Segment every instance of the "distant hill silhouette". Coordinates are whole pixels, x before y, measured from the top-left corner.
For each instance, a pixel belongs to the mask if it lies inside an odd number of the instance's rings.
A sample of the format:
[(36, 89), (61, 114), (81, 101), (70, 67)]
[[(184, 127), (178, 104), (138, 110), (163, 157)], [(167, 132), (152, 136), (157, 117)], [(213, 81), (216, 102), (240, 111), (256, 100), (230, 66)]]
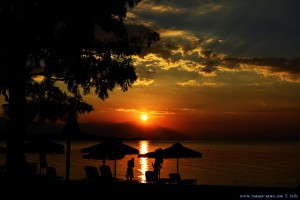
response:
[[(80, 123), (79, 125), (82, 135), (74, 134), (72, 138), (75, 139), (93, 139), (110, 138), (133, 139), (157, 140), (178, 139), (188, 139), (181, 133), (175, 130), (169, 128), (163, 127), (153, 124), (149, 124), (145, 125), (132, 122), (115, 123), (109, 122), (98, 122), (96, 123)], [(46, 123), (44, 124), (27, 124), (27, 138), (31, 138), (32, 136), (35, 138), (42, 138), (57, 139), (64, 138), (64, 135), (62, 133), (64, 129), (64, 124), (58, 123), (53, 124)], [(5, 138), (7, 131), (7, 119), (0, 118), (0, 138)]]
[(147, 139), (152, 140), (183, 139), (187, 139), (184, 134), (178, 131), (169, 128), (163, 127), (153, 124), (149, 124), (145, 125), (132, 122), (124, 122), (122, 123), (114, 123), (116, 124), (108, 123), (86, 123), (80, 124), (81, 129), (87, 134), (96, 135), (100, 135), (106, 137), (113, 137), (127, 139)]
[[(108, 138), (133, 139), (158, 140), (179, 140), (190, 139), (213, 140), (234, 140), (257, 141), (257, 140), (266, 141), (272, 140), (279, 141), (300, 141), (300, 137), (298, 133), (292, 134), (278, 133), (270, 135), (267, 131), (263, 131), (250, 133), (249, 131), (245, 130), (243, 134), (234, 132), (212, 132), (208, 131), (191, 134), (182, 133), (173, 129), (153, 124), (140, 124), (132, 122), (115, 123), (111, 122), (95, 122), (93, 123), (79, 123), (79, 127), (81, 131), (81, 134), (71, 134), (72, 140), (96, 140)], [(27, 124), (27, 138), (38, 138), (36, 137), (51, 139), (65, 139), (65, 137), (62, 133), (64, 128), (64, 123), (46, 124)], [(0, 117), (0, 139), (5, 139), (7, 132), (7, 119)]]

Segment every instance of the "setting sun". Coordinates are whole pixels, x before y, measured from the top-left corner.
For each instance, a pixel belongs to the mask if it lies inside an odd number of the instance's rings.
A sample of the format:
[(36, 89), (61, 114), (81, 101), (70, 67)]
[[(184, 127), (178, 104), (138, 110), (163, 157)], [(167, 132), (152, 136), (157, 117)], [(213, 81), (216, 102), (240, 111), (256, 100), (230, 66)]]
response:
[(141, 117), (142, 122), (143, 121), (147, 121), (148, 120), (148, 116), (146, 114), (142, 114)]

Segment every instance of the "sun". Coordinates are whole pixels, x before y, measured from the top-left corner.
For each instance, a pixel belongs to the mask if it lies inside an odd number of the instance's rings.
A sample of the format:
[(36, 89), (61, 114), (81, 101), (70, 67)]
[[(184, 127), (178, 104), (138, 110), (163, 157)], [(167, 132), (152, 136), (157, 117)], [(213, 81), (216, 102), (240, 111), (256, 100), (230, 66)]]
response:
[(148, 115), (144, 114), (143, 113), (140, 117), (142, 121), (147, 121), (148, 119)]

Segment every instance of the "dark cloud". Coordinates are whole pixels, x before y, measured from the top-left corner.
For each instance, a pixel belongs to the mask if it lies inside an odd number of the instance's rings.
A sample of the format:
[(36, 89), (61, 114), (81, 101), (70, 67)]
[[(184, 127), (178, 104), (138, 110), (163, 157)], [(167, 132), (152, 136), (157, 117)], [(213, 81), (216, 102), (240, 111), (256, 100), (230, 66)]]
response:
[(247, 64), (257, 66), (265, 66), (269, 67), (269, 70), (273, 72), (287, 72), (291, 74), (293, 74), (300, 75), (300, 59), (294, 59), (274, 58), (242, 58), (232, 57), (228, 57), (223, 59), (223, 62), (227, 64), (229, 66), (235, 66), (241, 64)]
[[(233, 56), (262, 57), (279, 57), (294, 58), (299, 57), (300, 45), (300, 14), (299, 16), (300, 1), (296, 0), (270, 0), (266, 1), (254, 0), (218, 0), (210, 1), (206, 0), (198, 1), (194, 0), (182, 1), (168, 1), (159, 0), (155, 1), (145, 1), (144, 4), (151, 3), (150, 7), (147, 9), (137, 10), (136, 13), (140, 18), (149, 20), (158, 26), (165, 28), (174, 28), (180, 30), (184, 30), (195, 35), (200, 38), (208, 38), (212, 37), (216, 39), (215, 41), (222, 40), (222, 43), (216, 42), (209, 43), (204, 47), (213, 49), (218, 52)], [(157, 9), (148, 9), (156, 5)], [(168, 8), (163, 11), (163, 7)]]

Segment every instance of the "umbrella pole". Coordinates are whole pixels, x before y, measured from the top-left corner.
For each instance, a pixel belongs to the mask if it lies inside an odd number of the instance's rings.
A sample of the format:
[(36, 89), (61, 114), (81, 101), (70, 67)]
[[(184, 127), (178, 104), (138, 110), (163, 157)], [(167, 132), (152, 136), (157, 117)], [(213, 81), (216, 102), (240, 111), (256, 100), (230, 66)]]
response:
[(177, 158), (177, 175), (179, 171), (179, 169), (178, 171), (179, 165), (179, 158)]
[(41, 169), (42, 161), (42, 156), (40, 152), (39, 157), (40, 164), (39, 162), (40, 167), (39, 165), (40, 169), (40, 175), (42, 171)]
[(116, 179), (116, 159), (115, 161), (115, 164), (114, 173)]
[(44, 174), (43, 168), (46, 168), (47, 167), (46, 154), (45, 152), (40, 152), (39, 155), (39, 162), (40, 174)]
[(71, 144), (70, 140), (67, 140), (67, 145), (66, 160), (66, 180), (69, 181), (70, 171), (70, 154)]

